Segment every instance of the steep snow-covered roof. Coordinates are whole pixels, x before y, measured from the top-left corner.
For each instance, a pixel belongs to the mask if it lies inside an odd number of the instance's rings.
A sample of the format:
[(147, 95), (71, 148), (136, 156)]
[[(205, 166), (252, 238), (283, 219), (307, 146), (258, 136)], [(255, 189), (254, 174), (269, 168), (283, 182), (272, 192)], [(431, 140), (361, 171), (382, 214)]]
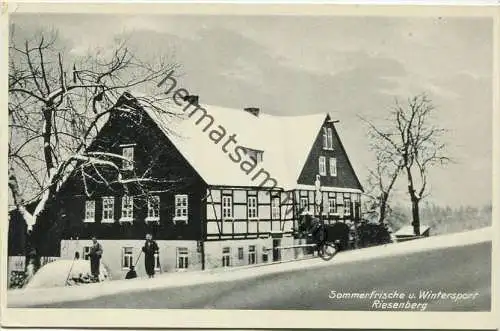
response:
[[(242, 186), (259, 186), (265, 178), (263, 174), (257, 177), (253, 177), (262, 169), (266, 170), (278, 183), (277, 187), (288, 189), (296, 186), (298, 177), (314, 141), (328, 114), (317, 114), (297, 116), (277, 116), (261, 113), (257, 116), (241, 109), (233, 109), (209, 105), (200, 105), (207, 113), (207, 117), (203, 117), (203, 112), (192, 106), (185, 111), (180, 106), (173, 110), (179, 116), (174, 118), (170, 115), (148, 107), (144, 105), (145, 110), (169, 138), (192, 166), (208, 184), (215, 185)], [(240, 168), (239, 162), (235, 162), (229, 157), (238, 158), (235, 150), (237, 146), (263, 151), (263, 160), (248, 174)], [(228, 141), (232, 134), (236, 142), (227, 144), (224, 152), (223, 147)], [(267, 187), (272, 186), (273, 182), (269, 181), (262, 186)], [(221, 133), (220, 135), (213, 134), (214, 130)], [(245, 155), (242, 160), (249, 160)], [(214, 119), (210, 126), (211, 121), (208, 116)], [(215, 141), (222, 136), (219, 142)]]

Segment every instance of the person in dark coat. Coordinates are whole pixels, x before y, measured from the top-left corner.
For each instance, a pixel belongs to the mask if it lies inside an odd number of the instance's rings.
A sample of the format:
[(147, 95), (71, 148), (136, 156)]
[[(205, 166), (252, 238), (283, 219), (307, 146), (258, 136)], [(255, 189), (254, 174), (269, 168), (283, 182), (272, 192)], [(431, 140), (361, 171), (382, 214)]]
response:
[(134, 266), (130, 266), (130, 268), (125, 277), (125, 279), (132, 279), (137, 277), (137, 273), (136, 272)]
[(153, 278), (155, 273), (155, 253), (157, 253), (159, 249), (158, 245), (157, 244), (153, 239), (152, 241), (152, 235), (150, 234), (146, 234), (146, 241), (143, 247), (142, 248), (143, 253), (144, 251), (145, 260), (145, 266), (146, 272), (149, 277), (149, 278)]
[(100, 267), (100, 260), (102, 256), (103, 252), (103, 250), (101, 244), (97, 241), (96, 237), (92, 237), (92, 241), (93, 243), (90, 249), (88, 256), (90, 260), (91, 269), (91, 273), (94, 280), (95, 281), (99, 281)]

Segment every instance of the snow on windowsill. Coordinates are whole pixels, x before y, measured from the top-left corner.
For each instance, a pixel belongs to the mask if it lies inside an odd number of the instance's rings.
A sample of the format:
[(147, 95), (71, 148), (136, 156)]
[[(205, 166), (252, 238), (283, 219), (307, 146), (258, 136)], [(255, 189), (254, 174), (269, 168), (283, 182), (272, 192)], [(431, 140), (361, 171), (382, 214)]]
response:
[(101, 223), (115, 223), (115, 220), (113, 219), (103, 219), (102, 218)]
[(160, 218), (159, 220), (159, 217), (146, 217), (145, 220), (145, 222), (159, 222)]
[(83, 222), (86, 223), (95, 223), (95, 219), (94, 218), (92, 219), (84, 219)]
[(173, 220), (174, 223), (181, 222), (183, 222), (187, 224), (188, 222), (188, 217), (186, 216), (183, 216), (179, 217), (174, 217)]
[(133, 218), (128, 218), (128, 217), (126, 218), (120, 218), (119, 221), (121, 223), (133, 223)]

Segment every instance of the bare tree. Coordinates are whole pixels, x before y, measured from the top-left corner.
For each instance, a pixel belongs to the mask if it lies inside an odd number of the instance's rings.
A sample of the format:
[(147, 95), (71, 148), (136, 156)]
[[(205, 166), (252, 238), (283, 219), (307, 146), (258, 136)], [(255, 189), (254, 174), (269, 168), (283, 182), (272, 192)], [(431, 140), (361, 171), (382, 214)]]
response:
[(368, 189), (366, 194), (370, 199), (370, 212), (376, 212), (379, 224), (383, 224), (390, 210), (389, 199), (397, 179), (402, 169), (401, 164), (397, 162), (395, 158), (389, 157), (384, 149), (378, 149), (384, 145), (374, 145), (371, 150), (375, 150), (376, 156), (376, 162), (375, 169), (369, 169), (368, 184)]
[[(127, 46), (126, 41), (117, 42), (115, 46), (105, 50), (96, 50), (90, 55), (78, 57), (69, 53), (59, 43), (57, 32), (41, 33), (32, 39), (19, 41), (12, 25), (9, 46), (9, 127), (10, 131), (9, 150), (9, 186), (13, 202), (26, 220), (30, 235), (40, 216), (47, 207), (47, 202), (54, 198), (66, 177), (76, 171), (80, 172), (84, 183), (90, 180), (108, 185), (112, 185), (101, 172), (104, 167), (110, 169), (117, 174), (115, 181), (119, 184), (154, 182), (160, 180), (149, 177), (147, 171), (132, 178), (122, 178), (120, 163), (126, 161), (121, 155), (99, 152), (87, 152), (87, 147), (102, 126), (113, 112), (128, 112), (132, 110), (127, 102), (118, 102), (132, 96), (126, 92), (136, 88), (145, 94), (134, 99), (142, 104), (173, 116), (166, 108), (169, 97), (157, 86), (157, 82), (178, 66), (165, 58), (159, 58), (153, 63), (142, 61), (135, 56)], [(39, 201), (33, 214), (27, 211), (26, 204), (33, 201)]]
[(419, 202), (426, 197), (428, 189), (428, 172), (431, 167), (447, 163), (450, 159), (446, 154), (446, 145), (441, 141), (445, 130), (433, 124), (432, 114), (435, 108), (431, 100), (423, 94), (408, 99), (407, 105), (403, 106), (397, 99), (388, 119), (382, 126), (367, 121), (373, 133), (378, 137), (377, 142), (381, 145), (385, 155), (382, 160), (385, 165), (398, 165), (406, 172), (407, 186), (412, 208), (412, 224), (415, 235), (420, 235), (420, 225)]

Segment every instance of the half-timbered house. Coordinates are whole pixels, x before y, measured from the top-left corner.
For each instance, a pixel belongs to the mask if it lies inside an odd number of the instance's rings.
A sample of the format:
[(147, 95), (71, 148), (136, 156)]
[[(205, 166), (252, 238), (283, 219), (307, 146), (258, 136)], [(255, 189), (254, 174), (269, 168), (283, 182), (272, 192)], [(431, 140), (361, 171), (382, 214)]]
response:
[(156, 266), (159, 271), (166, 272), (247, 265), (302, 257), (303, 249), (280, 249), (298, 244), (292, 233), (300, 214), (305, 208), (324, 218), (327, 223), (352, 221), (360, 216), (360, 196), (362, 189), (335, 127), (335, 121), (327, 113), (298, 116), (274, 116), (260, 112), (258, 108), (231, 109), (199, 104), (197, 97), (186, 98), (185, 102), (176, 101), (168, 113), (149, 107), (128, 93), (111, 114), (87, 150), (90, 155), (121, 155), (118, 169), (88, 163), (83, 171), (77, 172), (66, 180), (54, 205), (60, 215), (58, 221), (63, 230), (61, 245), (61, 258), (72, 258), (77, 250), (84, 257), (92, 236), (96, 236), (104, 248), (103, 261), (110, 269), (113, 277), (120, 277), (138, 260), (137, 271), (144, 274), (140, 251), (146, 233), (152, 233), (159, 246)]

